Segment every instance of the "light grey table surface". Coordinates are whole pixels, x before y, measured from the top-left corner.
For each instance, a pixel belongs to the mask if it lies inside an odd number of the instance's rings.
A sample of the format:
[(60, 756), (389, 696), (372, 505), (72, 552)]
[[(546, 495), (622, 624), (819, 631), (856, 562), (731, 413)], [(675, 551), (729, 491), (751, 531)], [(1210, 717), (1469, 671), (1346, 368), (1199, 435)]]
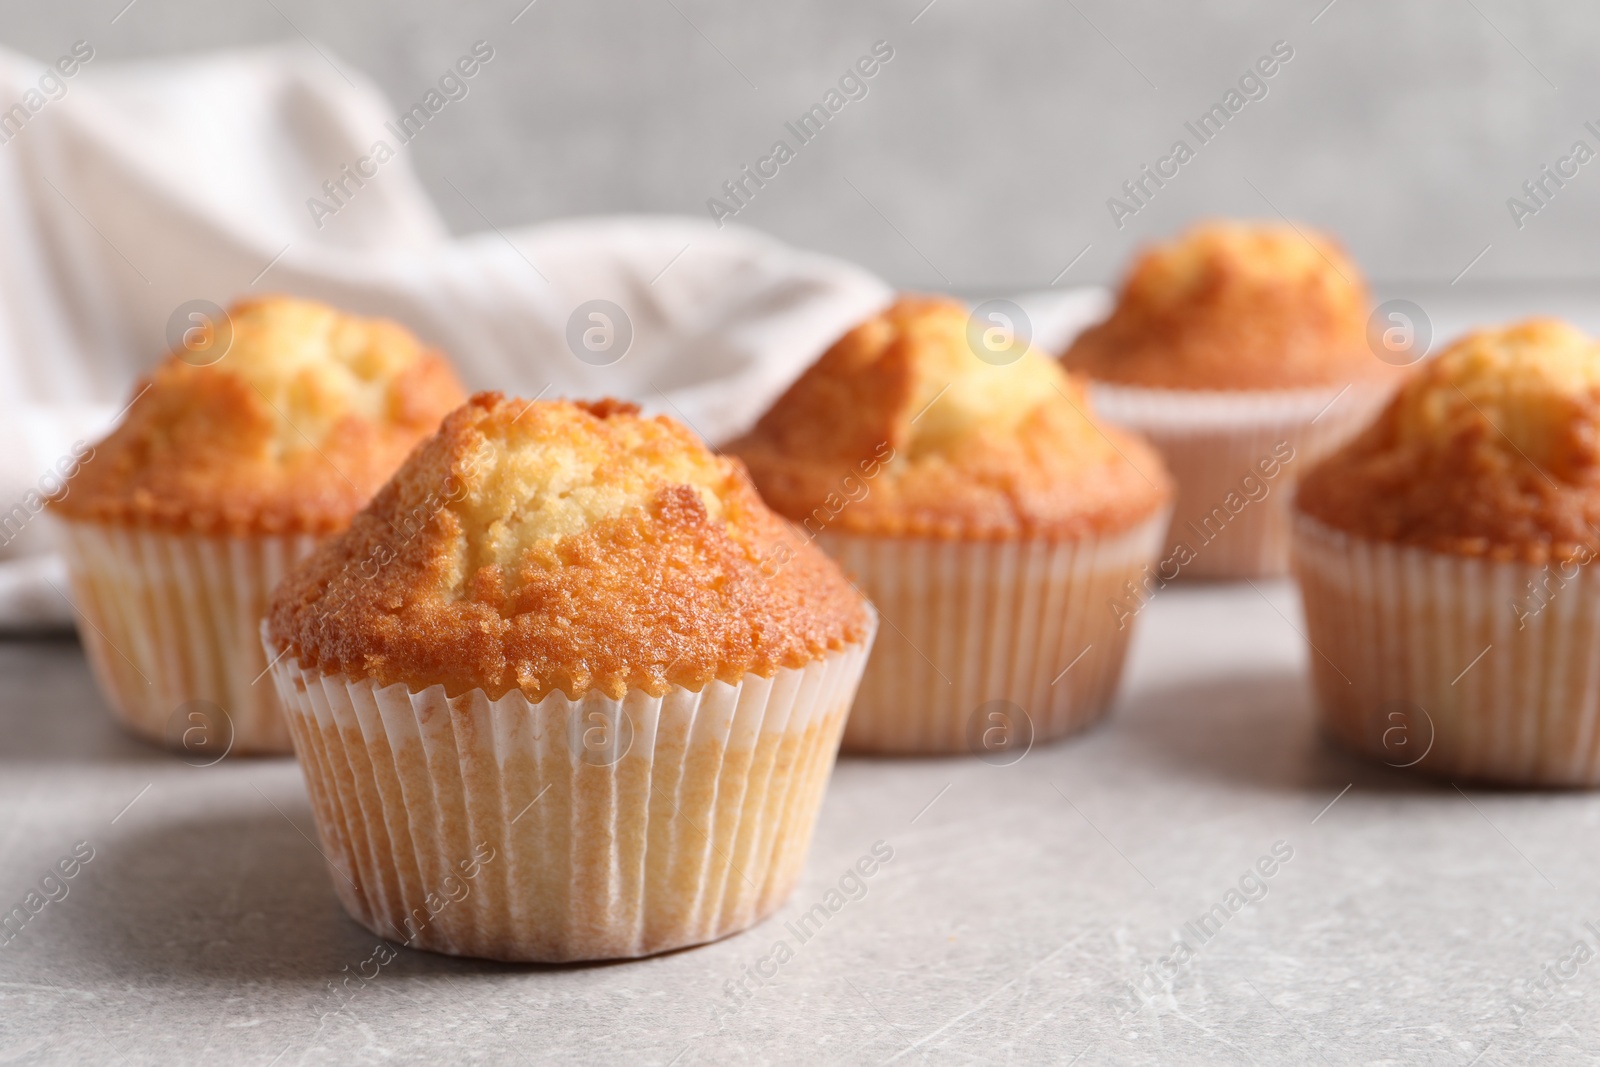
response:
[[(1167, 588), (1143, 613), (1120, 700), (1102, 727), (999, 768), (972, 759), (840, 761), (822, 809), (806, 874), (787, 908), (758, 928), (713, 945), (640, 962), (549, 969), (460, 960), (405, 950), (339, 1010), (328, 984), (371, 956), (376, 939), (341, 913), (319, 854), (301, 777), (293, 760), (239, 761), (198, 769), (124, 736), (109, 720), (73, 642), (0, 642), (0, 901), (8, 908), (81, 840), (95, 855), (0, 955), (0, 1063), (241, 1064), (488, 1063), (1210, 1063), (1589, 1063), (1600, 1057), (1596, 1000), (1600, 857), (1600, 800), (1586, 793), (1463, 792), (1339, 754), (1319, 741), (1311, 715), (1297, 600), (1288, 582)], [(1147, 1004), (1132, 985), (1278, 841), (1294, 854)], [(860, 896), (802, 944), (787, 927), (879, 840), (894, 851)], [(769, 972), (743, 1000), (727, 992), (749, 969)], [(794, 953), (781, 967), (762, 961), (782, 938)]]

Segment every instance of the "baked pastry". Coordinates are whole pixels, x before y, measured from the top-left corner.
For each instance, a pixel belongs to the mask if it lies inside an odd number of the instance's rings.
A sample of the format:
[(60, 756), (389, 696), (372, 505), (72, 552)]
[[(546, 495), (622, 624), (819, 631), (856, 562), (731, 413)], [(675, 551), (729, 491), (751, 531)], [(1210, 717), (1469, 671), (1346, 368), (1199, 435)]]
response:
[(1162, 461), (1144, 441), (1095, 421), (1081, 384), (1031, 348), (1004, 365), (980, 357), (968, 343), (968, 310), (946, 299), (907, 297), (848, 332), (796, 381), (747, 435), (727, 447), (746, 463), (765, 500), (833, 555), (878, 607), (886, 623), (844, 735), (848, 749), (884, 752), (976, 752), (991, 759), (1032, 740), (1059, 737), (1087, 725), (1104, 712), (1118, 677), (1132, 618), (1147, 598), (1147, 581), (1167, 519), (1171, 489)]
[(238, 303), (215, 329), (232, 336), (197, 360), (188, 350), (172, 353), (139, 385), (122, 421), (82, 464), (50, 509), (64, 524), (64, 542), (87, 654), (108, 702), (130, 730), (204, 758), (233, 753), (287, 753), (291, 744), (264, 669), (258, 630), (267, 597), (282, 574), (322, 538), (339, 530), (464, 394), (445, 360), (395, 323), (351, 317), (321, 303), (277, 296)]
[(1580, 331), (1554, 319), (1534, 319), (1461, 338), (1408, 382), (1371, 426), (1305, 476), (1296, 499), (1295, 569), (1303, 594), (1322, 724), (1332, 738), (1386, 762), (1450, 776), (1519, 784), (1600, 785), (1600, 584), (1586, 566), (1600, 551), (1600, 347)]
[(1281, 574), (1288, 568), (1289, 501), (1298, 474), (1359, 430), (1385, 400), (1400, 371), (1376, 357), (1367, 344), (1368, 294), (1361, 274), (1333, 239), (1301, 226), (1214, 222), (1198, 225), (1172, 242), (1143, 251), (1126, 277), (1111, 316), (1078, 336), (1062, 357), (1068, 369), (1091, 378), (1096, 407), (1108, 420), (1143, 433), (1158, 447), (1178, 481), (1178, 497), (1168, 543), (1193, 557), (1180, 571), (1189, 576), (1243, 577)]
[[(344, 533), (323, 546), (279, 587), (263, 630), (340, 897), (351, 915), (378, 934), (435, 951), (508, 960), (559, 961), (642, 956), (715, 939), (758, 922), (784, 902), (797, 878), (876, 619), (834, 565), (764, 507), (739, 464), (712, 454), (685, 428), (622, 403), (524, 402), (481, 393), (448, 417)], [(458, 904), (434, 906), (483, 868)], [(788, 565), (770, 574), (762, 563), (782, 552)]]

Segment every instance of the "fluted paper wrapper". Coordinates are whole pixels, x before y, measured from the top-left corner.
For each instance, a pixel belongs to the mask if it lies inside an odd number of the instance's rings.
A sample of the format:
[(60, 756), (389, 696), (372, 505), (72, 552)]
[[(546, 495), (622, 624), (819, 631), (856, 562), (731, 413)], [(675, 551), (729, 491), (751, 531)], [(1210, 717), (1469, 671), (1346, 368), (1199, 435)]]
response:
[[(78, 630), (102, 693), (120, 720), (137, 735), (180, 748), (192, 723), (204, 721), (208, 733), (206, 749), (241, 754), (287, 754), (292, 747), (259, 640), (259, 626), (272, 590), (288, 570), (315, 547), (317, 540), (309, 536), (217, 538), (128, 530), (80, 522), (62, 522), (62, 541), (77, 609)], [(226, 716), (225, 724), (212, 721), (215, 712), (195, 702), (217, 706)]]
[(1314, 684), (1323, 728), (1334, 740), (1386, 763), (1455, 778), (1524, 785), (1593, 786), (1600, 783), (1600, 576), (1575, 565), (1549, 567), (1450, 555), (1353, 537), (1300, 515), (1295, 528), (1295, 570), (1303, 596)]
[(617, 701), (592, 692), (575, 701), (558, 692), (534, 703), (515, 691), (493, 701), (480, 689), (452, 698), (439, 685), (418, 691), (305, 670), (290, 656), (273, 667), (338, 895), (351, 916), (380, 936), (437, 952), (515, 961), (555, 962), (638, 957), (711, 941), (752, 926), (781, 906), (796, 883), (871, 639), (800, 668), (656, 696), (633, 690)]
[[(1183, 576), (1222, 578), (1269, 577), (1288, 573), (1293, 487), (1301, 474), (1363, 429), (1388, 399), (1389, 386), (1352, 385), (1346, 388), (1239, 392), (1154, 389), (1094, 382), (1091, 393), (1096, 412), (1110, 422), (1144, 435), (1160, 452), (1179, 487), (1167, 547), (1183, 542), (1195, 549), (1195, 558), (1180, 570)], [(1262, 462), (1276, 461), (1280, 469), (1274, 478), (1263, 477)], [(1286, 462), (1282, 453), (1284, 444), (1294, 451)]]
[[(1011, 734), (1007, 743), (1047, 741), (1088, 727), (1107, 710), (1119, 678), (1132, 625), (1114, 606), (1125, 601), (1128, 582), (1139, 582), (1145, 567), (1155, 561), (1168, 516), (1165, 511), (1128, 532), (1102, 538), (979, 542), (954, 540), (882, 538), (825, 532), (816, 539), (877, 606), (883, 623), (845, 732), (845, 750), (901, 754), (984, 753), (989, 723), (1001, 722)], [(997, 700), (1016, 707), (995, 712)]]

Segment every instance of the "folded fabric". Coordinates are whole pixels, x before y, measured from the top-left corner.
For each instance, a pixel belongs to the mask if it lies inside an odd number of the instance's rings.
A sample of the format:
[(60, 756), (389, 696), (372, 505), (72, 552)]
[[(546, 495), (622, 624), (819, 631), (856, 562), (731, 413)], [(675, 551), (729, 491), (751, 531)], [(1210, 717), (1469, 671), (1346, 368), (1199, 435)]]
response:
[[(584, 218), (512, 230), (484, 218), (485, 233), (452, 240), (412, 169), (407, 146), (390, 127), (398, 113), (363, 79), (303, 45), (136, 64), (102, 64), (89, 44), (63, 42), (60, 55), (33, 60), (0, 49), (0, 319), (0, 562), (50, 550), (50, 523), (33, 505), (75, 443), (102, 434), (150, 366), (170, 347), (169, 323), (184, 304), (201, 299), (225, 306), (238, 296), (274, 291), (310, 296), (362, 313), (393, 317), (451, 355), (467, 385), (522, 395), (618, 396), (681, 419), (714, 443), (741, 431), (836, 335), (886, 302), (891, 290), (871, 273), (837, 259), (795, 250), (753, 231), (684, 217)], [(58, 624), (69, 616), (64, 596), (50, 589), (48, 564), (0, 567), (0, 629)], [(444, 179), (474, 214), (485, 177), (469, 164)], [(450, 121), (445, 108), (428, 125)]]

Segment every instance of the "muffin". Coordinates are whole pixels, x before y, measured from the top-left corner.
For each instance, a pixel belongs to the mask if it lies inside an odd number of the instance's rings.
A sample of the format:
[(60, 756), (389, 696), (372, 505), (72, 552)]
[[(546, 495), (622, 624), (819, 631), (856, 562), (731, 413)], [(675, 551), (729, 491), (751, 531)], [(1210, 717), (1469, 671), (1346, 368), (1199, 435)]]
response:
[(1359, 271), (1330, 237), (1288, 225), (1215, 222), (1196, 226), (1174, 241), (1145, 251), (1133, 265), (1109, 318), (1079, 335), (1062, 357), (1068, 369), (1091, 378), (1096, 406), (1107, 420), (1145, 434), (1161, 452), (1177, 481), (1178, 497), (1168, 544), (1192, 558), (1180, 571), (1188, 576), (1245, 577), (1278, 575), (1287, 571), (1290, 501), (1297, 475), (1361, 429), (1392, 391), (1399, 369), (1375, 357), (1367, 342), (1368, 294)]
[(907, 297), (848, 332), (796, 381), (748, 434), (727, 447), (746, 463), (765, 500), (832, 555), (875, 604), (885, 623), (844, 736), (847, 749), (888, 753), (973, 752), (985, 758), (1083, 728), (1104, 712), (1117, 681), (1133, 619), (1156, 586), (1152, 565), (1169, 513), (1170, 481), (1158, 455), (1142, 440), (1094, 421), (1082, 385), (1037, 351), (1018, 348), (1011, 363), (980, 357), (968, 339), (968, 310), (947, 299)]
[[(522, 402), (482, 393), (449, 417), (350, 526), (288, 577), (274, 597), (263, 633), (340, 898), (351, 915), (379, 935), (448, 954), (549, 962), (642, 956), (716, 939), (756, 923), (782, 904), (794, 886), (876, 624), (871, 610), (832, 564), (764, 506), (739, 464), (711, 453), (684, 427), (622, 403)], [(769, 574), (762, 562), (782, 552), (789, 565)]]
[(1370, 427), (1307, 474), (1296, 498), (1295, 567), (1304, 601), (1315, 689), (1325, 731), (1340, 743), (1389, 763), (1449, 776), (1524, 785), (1594, 786), (1600, 779), (1600, 581), (1586, 568), (1600, 548), (1600, 349), (1588, 336), (1559, 320), (1535, 319), (1461, 338), (1403, 387)]
[(259, 626), (268, 596), (283, 574), (321, 539), (342, 529), (417, 444), (465, 397), (447, 363), (395, 323), (351, 317), (317, 302), (279, 297), (237, 303), (209, 346), (174, 351), (139, 385), (122, 421), (79, 468), (50, 510), (61, 523), (82, 641), (107, 702), (131, 731), (205, 757), (228, 753), (288, 753), (292, 746), (260, 654)]

